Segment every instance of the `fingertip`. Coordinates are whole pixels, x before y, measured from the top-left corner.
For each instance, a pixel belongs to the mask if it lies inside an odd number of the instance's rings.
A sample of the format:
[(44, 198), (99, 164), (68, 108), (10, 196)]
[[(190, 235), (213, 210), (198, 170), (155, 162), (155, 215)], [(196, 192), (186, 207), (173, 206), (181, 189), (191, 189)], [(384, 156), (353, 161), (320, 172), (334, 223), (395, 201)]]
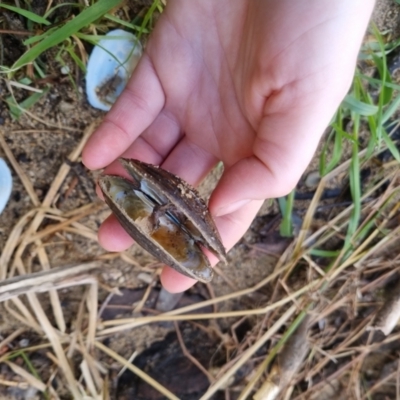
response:
[[(228, 250), (232, 248), (240, 239), (245, 233), (250, 226), (262, 205), (264, 201), (258, 200), (247, 203), (231, 213), (214, 218), (218, 231), (223, 241), (224, 246)], [(218, 203), (215, 203), (215, 208), (219, 209)]]
[(194, 285), (197, 281), (181, 274), (175, 270), (167, 266), (165, 266), (161, 274), (160, 280), (165, 290), (171, 293), (179, 293), (185, 291)]
[(98, 239), (100, 244), (105, 250), (114, 252), (118, 252), (123, 251), (127, 249), (132, 245), (134, 241), (122, 227), (117, 220), (114, 215), (110, 215), (103, 223), (99, 229), (98, 234)]
[(298, 171), (294, 172), (290, 169), (282, 170), (281, 176), (275, 172), (280, 168), (271, 169), (269, 165), (264, 164), (261, 160), (254, 156), (241, 160), (225, 170), (210, 198), (209, 207), (213, 215), (217, 216), (221, 216), (233, 213), (249, 204), (254, 200), (258, 201), (283, 196), (290, 192), (291, 189), (298, 179)]
[(104, 168), (117, 158), (130, 145), (134, 138), (130, 138), (128, 134), (115, 124), (107, 119), (111, 119), (108, 114), (102, 123), (88, 140), (82, 151), (82, 162), (88, 169), (93, 170)]
[(96, 170), (97, 168), (95, 157), (92, 157), (91, 144), (91, 138), (89, 138), (88, 141), (82, 151), (82, 155), (81, 156), (83, 165), (90, 170)]

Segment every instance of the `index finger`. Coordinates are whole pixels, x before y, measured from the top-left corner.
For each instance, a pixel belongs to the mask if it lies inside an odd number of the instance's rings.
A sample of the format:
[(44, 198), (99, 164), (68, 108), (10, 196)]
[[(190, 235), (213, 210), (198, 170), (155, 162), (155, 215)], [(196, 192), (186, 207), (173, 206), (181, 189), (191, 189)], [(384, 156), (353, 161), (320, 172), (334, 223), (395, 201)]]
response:
[(83, 151), (82, 156), (83, 163), (90, 169), (98, 169), (107, 166), (124, 152), (149, 125), (153, 122), (164, 106), (165, 100), (165, 96), (162, 87), (152, 63), (148, 56), (144, 54), (138, 65), (127, 86), (100, 126), (94, 133), (88, 141)]

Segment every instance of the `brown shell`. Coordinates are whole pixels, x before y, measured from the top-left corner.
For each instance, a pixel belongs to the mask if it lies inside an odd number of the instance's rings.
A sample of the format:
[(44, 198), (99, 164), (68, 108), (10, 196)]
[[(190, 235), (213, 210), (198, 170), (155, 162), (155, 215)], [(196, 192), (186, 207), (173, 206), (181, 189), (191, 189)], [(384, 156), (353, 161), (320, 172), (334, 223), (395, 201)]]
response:
[[(215, 254), (220, 260), (226, 261), (226, 253), (213, 220), (205, 203), (194, 188), (180, 178), (158, 167), (135, 160), (124, 159), (120, 158), (120, 162), (132, 178), (132, 181), (117, 176), (104, 176), (98, 181), (105, 200), (127, 233), (133, 238), (146, 250), (161, 261), (187, 276), (208, 283), (212, 278), (213, 272), (208, 259), (201, 249), (201, 246), (205, 247)], [(169, 232), (161, 244), (159, 235), (157, 240), (155, 236), (159, 229), (148, 231), (147, 222), (143, 225), (131, 214), (134, 209), (139, 212), (140, 208), (132, 208), (116, 199), (112, 193), (116, 189), (114, 185), (122, 185), (123, 191), (129, 196), (138, 196), (133, 193), (139, 191), (152, 198), (162, 207), (166, 205), (166, 214), (180, 229)], [(157, 221), (155, 208), (146, 218), (151, 218), (152, 214)]]
[(173, 268), (179, 272), (191, 278), (205, 282), (210, 282), (213, 276), (213, 271), (207, 257), (202, 252), (195, 243), (195, 251), (198, 251), (202, 256), (206, 268), (200, 269), (190, 269), (182, 267), (170, 254), (157, 244), (133, 221), (124, 209), (114, 202), (112, 198), (109, 195), (109, 189), (113, 179), (115, 178), (123, 180), (130, 184), (133, 188), (137, 188), (136, 184), (121, 177), (105, 176), (99, 179), (99, 185), (103, 193), (106, 202), (122, 226), (131, 237), (142, 247), (160, 261)]
[(200, 196), (195, 188), (179, 177), (159, 167), (136, 160), (120, 158), (119, 160), (129, 174), (137, 181), (144, 179), (151, 188), (157, 192), (161, 192), (170, 202), (192, 222), (200, 233), (204, 241), (202, 244), (212, 252), (222, 261), (226, 262), (226, 252), (215, 224), (204, 201)]

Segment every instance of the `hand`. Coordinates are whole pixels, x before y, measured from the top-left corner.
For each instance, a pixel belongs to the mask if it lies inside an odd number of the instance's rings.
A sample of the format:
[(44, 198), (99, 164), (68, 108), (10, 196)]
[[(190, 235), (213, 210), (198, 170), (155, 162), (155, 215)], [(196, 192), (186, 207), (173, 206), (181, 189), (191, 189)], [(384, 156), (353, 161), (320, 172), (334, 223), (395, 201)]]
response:
[[(224, 164), (224, 173), (209, 202), (209, 206), (226, 247), (231, 248), (245, 232), (265, 199), (285, 195), (293, 189), (312, 157), (322, 134), (351, 83), (358, 51), (374, 4), (373, 0), (303, 0), (294, 2), (290, 0), (238, 0), (170, 0), (151, 37), (144, 54), (127, 87), (83, 151), (83, 161), (88, 168), (95, 169), (106, 167), (106, 173), (123, 173), (115, 160), (121, 155), (160, 165), (194, 185), (198, 184), (220, 159)], [(132, 244), (132, 240), (111, 215), (99, 230), (99, 240), (104, 248), (114, 251), (124, 250)], [(160, 276), (164, 287), (171, 292), (183, 291), (195, 282), (167, 267)]]

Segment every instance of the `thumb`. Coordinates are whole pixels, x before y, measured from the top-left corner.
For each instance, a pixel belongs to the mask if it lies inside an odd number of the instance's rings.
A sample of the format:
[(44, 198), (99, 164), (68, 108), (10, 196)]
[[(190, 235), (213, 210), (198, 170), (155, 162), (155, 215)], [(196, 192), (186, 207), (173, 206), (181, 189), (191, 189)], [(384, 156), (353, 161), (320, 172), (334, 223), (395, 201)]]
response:
[(280, 197), (289, 193), (295, 186), (301, 175), (301, 171), (297, 168), (281, 169), (279, 174), (266, 165), (259, 159), (255, 155), (241, 160), (229, 168), (225, 170), (219, 182), (210, 199), (209, 206), (212, 214), (216, 216), (221, 216), (232, 213), (254, 200), (264, 200), (268, 198)]
[(210, 209), (214, 216), (220, 216), (232, 213), (253, 200), (261, 200), (283, 196), (289, 193), (296, 185), (302, 174), (311, 160), (323, 133), (347, 90), (348, 86), (345, 82), (333, 89), (324, 91), (324, 96), (317, 96), (318, 92), (300, 96), (292, 96), (294, 88), (287, 88), (270, 97), (266, 102), (264, 110), (265, 115), (258, 128), (258, 132), (253, 144), (253, 155), (249, 157), (240, 159), (234, 165), (228, 165), (210, 200)]

